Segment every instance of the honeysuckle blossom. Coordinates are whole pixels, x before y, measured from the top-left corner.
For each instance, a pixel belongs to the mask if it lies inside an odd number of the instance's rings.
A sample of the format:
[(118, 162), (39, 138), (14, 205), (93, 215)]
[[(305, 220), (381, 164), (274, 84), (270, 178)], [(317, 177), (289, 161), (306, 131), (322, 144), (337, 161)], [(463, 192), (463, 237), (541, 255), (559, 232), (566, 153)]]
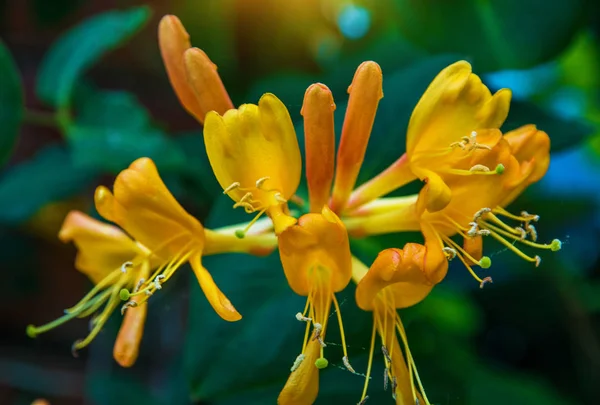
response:
[[(215, 112), (207, 113), (204, 129), (204, 139), (209, 160), (214, 173), (224, 190), (235, 202), (234, 208), (241, 207), (248, 213), (256, 213), (255, 220), (265, 213), (272, 219), (276, 233), (279, 234), (292, 225), (296, 223), (296, 219), (289, 215), (287, 204), (296, 191), (300, 180), (301, 168), (301, 158), (295, 131), (287, 109), (279, 99), (271, 94), (264, 94), (257, 105), (245, 104), (238, 109), (229, 110), (222, 116)], [(253, 223), (237, 234), (242, 238)]]
[(75, 317), (91, 316), (102, 307), (100, 313), (92, 318), (90, 334), (84, 339), (75, 343), (73, 349), (78, 350), (88, 345), (99, 332), (112, 312), (118, 307), (122, 300), (127, 302), (120, 308), (125, 317), (115, 344), (114, 357), (122, 366), (131, 366), (136, 360), (141, 339), (147, 310), (145, 302), (165, 284), (185, 262), (189, 262), (207, 299), (215, 311), (226, 321), (238, 321), (241, 316), (231, 303), (215, 284), (210, 274), (202, 265), (201, 258), (203, 254), (214, 254), (228, 252), (239, 252), (261, 255), (270, 253), (275, 246), (276, 238), (270, 234), (250, 235), (241, 241), (230, 230), (209, 230), (182, 208), (163, 183), (153, 162), (147, 158), (140, 158), (117, 176), (114, 186), (114, 194), (104, 186), (97, 187), (95, 197), (96, 209), (104, 218), (119, 225), (127, 234), (115, 226), (100, 222), (78, 212), (73, 212), (68, 215), (58, 237), (65, 242), (73, 241), (79, 250), (75, 266), (90, 278), (95, 286), (78, 304), (67, 310), (65, 315), (53, 322), (39, 327), (29, 326), (27, 332), (32, 337), (49, 330)]

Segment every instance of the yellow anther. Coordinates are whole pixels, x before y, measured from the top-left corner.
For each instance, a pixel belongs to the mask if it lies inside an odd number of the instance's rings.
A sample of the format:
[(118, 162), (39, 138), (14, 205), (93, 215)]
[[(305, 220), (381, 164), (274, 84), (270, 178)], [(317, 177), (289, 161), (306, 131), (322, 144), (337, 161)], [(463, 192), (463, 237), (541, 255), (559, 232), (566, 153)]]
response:
[(540, 266), (542, 260), (540, 256), (538, 255), (537, 255), (534, 257), (535, 261), (535, 266), (538, 267), (539, 267), (539, 264)]
[(298, 355), (293, 364), (290, 370), (292, 372), (294, 372), (299, 367), (306, 356), (303, 354), (299, 354), (301, 355)]
[(275, 200), (276, 200), (281, 203), (287, 203), (287, 200), (279, 193), (275, 193), (274, 196)]
[(322, 329), (322, 325), (319, 323), (315, 323), (314, 326), (314, 334), (312, 340), (317, 340), (321, 346), (321, 347), (325, 347), (327, 346), (323, 340), (322, 339), (321, 335)]
[(444, 253), (447, 259), (450, 261), (455, 258), (457, 254), (456, 250), (450, 247), (444, 247), (442, 250)]
[(383, 346), (382, 344), (381, 350), (388, 363), (391, 363), (392, 361), (391, 357), (390, 356), (389, 352), (384, 344)]
[(133, 266), (133, 262), (129, 261), (125, 262), (124, 262), (121, 267), (121, 271), (122, 273), (126, 273), (128, 268), (131, 268)]
[(234, 182), (226, 188), (224, 189), (223, 194), (226, 194), (238, 188), (241, 184), (238, 182)]
[(490, 208), (482, 208), (476, 212), (473, 218), (474, 223), (475, 222), (479, 222), (478, 221), (483, 215), (488, 213), (492, 211), (491, 210)]
[(490, 172), (490, 170), (487, 166), (479, 164), (473, 166), (468, 170), (471, 172)]
[(392, 390), (392, 397), (395, 401), (396, 399), (396, 390), (398, 385), (397, 382), (397, 378), (394, 374), (394, 376), (392, 376), (391, 388)]
[(388, 387), (389, 379), (389, 369), (386, 367), (384, 370), (384, 391), (386, 391)]
[(540, 215), (530, 214), (526, 211), (521, 211), (521, 215), (525, 221), (532, 221), (536, 222), (540, 219)]
[(520, 234), (520, 239), (522, 240), (526, 239), (527, 235), (527, 231), (521, 227), (517, 227), (513, 228)]
[(532, 225), (531, 224), (527, 224), (526, 227), (527, 231), (531, 236), (532, 241), (536, 242), (538, 237), (536, 228)]
[(483, 278), (480, 284), (480, 289), (482, 289), (484, 288), (485, 284), (489, 283), (493, 283), (493, 281), (491, 277), (486, 277), (484, 278)]
[(301, 313), (299, 311), (295, 316), (298, 321), (309, 322), (313, 321), (312, 320), (312, 318), (306, 317)]
[(121, 315), (124, 315), (126, 309), (127, 310), (129, 308), (137, 307), (138, 305), (136, 301), (127, 301), (121, 308)]
[(358, 403), (356, 404), (359, 405), (365, 405), (367, 401), (369, 398), (368, 394), (367, 396), (366, 396)]
[(256, 181), (256, 188), (261, 189), (265, 182), (266, 181), (270, 179), (269, 175), (264, 177), (260, 178)]
[(239, 201), (239, 203), (247, 202), (251, 202), (253, 197), (253, 194), (251, 192), (247, 192)]
[(344, 356), (342, 359), (343, 363), (347, 370), (354, 374), (356, 374), (356, 372), (350, 364), (347, 356)]

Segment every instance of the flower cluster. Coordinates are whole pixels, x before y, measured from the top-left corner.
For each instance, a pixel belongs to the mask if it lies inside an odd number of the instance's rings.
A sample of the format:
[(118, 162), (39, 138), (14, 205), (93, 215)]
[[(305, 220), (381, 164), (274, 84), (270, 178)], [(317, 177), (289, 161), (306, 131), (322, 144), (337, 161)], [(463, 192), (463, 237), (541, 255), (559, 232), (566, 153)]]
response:
[[(483, 240), (492, 238), (537, 267), (542, 259), (518, 248), (559, 251), (562, 242), (540, 243), (534, 223), (540, 218), (524, 211), (516, 215), (506, 210), (507, 205), (547, 172), (550, 144), (547, 134), (529, 125), (504, 134), (499, 129), (508, 115), (511, 93), (504, 88), (493, 95), (463, 60), (444, 69), (433, 81), (413, 111), (406, 136), (406, 151), (390, 167), (356, 188), (357, 181), (382, 93), (382, 69), (373, 61), (361, 63), (348, 90), (349, 99), (337, 153), (333, 120), (335, 105), (331, 91), (320, 82), (307, 88), (301, 112), (304, 121), (305, 157), (308, 203), (296, 196), (302, 173), (302, 158), (292, 120), (284, 104), (274, 94), (265, 94), (257, 103), (234, 107), (213, 64), (203, 51), (191, 47), (188, 34), (175, 16), (164, 16), (159, 27), (159, 44), (168, 75), (181, 104), (204, 126), (204, 142), (213, 172), (234, 207), (253, 215), (247, 223), (214, 230), (207, 229), (181, 207), (162, 182), (153, 161), (141, 157), (117, 176), (112, 192), (101, 185), (95, 192), (95, 205), (101, 217), (119, 226), (106, 224), (77, 211), (68, 215), (58, 237), (64, 242), (73, 241), (79, 250), (75, 266), (95, 283), (93, 290), (55, 322), (27, 329), (32, 337), (76, 317), (92, 316), (90, 334), (73, 346), (78, 350), (89, 344), (121, 301), (124, 319), (114, 347), (114, 358), (125, 367), (135, 362), (143, 332), (148, 300), (185, 262), (190, 264), (209, 303), (225, 321), (239, 321), (241, 316), (200, 262), (203, 255), (231, 252), (265, 255), (277, 248), (288, 284), (296, 294), (306, 297), (306, 306), (295, 318), (307, 325), (299, 354), (293, 363), (289, 377), (278, 398), (278, 404), (311, 404), (318, 398), (319, 370), (327, 367), (326, 340), (332, 306), (336, 315), (344, 357), (340, 360), (349, 372), (356, 373), (348, 356), (341, 311), (335, 294), (356, 282), (355, 300), (359, 308), (373, 313), (372, 340), (361, 404), (366, 402), (377, 335), (385, 364), (384, 380), (397, 404), (429, 404), (397, 310), (419, 303), (446, 276), (450, 260), (459, 260), (482, 287), (493, 279), (480, 273), (492, 266), (491, 259), (483, 254)], [(349, 238), (408, 231), (421, 231), (424, 241), (382, 251), (369, 267), (352, 255)], [(413, 181), (423, 181), (420, 193), (398, 197), (385, 196)], [(295, 215), (288, 205), (296, 202), (302, 215)]]

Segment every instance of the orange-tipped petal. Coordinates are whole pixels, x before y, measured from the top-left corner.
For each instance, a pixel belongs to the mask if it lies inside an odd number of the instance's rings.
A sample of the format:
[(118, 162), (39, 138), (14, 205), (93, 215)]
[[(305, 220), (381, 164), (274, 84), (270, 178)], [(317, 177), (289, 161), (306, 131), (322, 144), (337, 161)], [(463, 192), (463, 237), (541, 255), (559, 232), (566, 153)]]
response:
[(538, 130), (535, 125), (527, 125), (509, 132), (504, 135), (504, 139), (509, 143), (512, 153), (519, 162), (534, 161), (534, 167), (528, 179), (530, 183), (536, 182), (544, 176), (549, 166), (550, 158), (550, 137), (543, 131)]
[(340, 212), (344, 207), (353, 189), (361, 166), (363, 161), (379, 101), (383, 97), (382, 84), (382, 73), (378, 63), (368, 61), (362, 63), (358, 68), (348, 91), (350, 95), (343, 126), (337, 158), (335, 179), (331, 202), (332, 209), (336, 212)]
[(114, 186), (114, 195), (104, 187), (100, 187), (96, 190), (95, 201), (98, 212), (105, 218), (118, 224), (138, 241), (151, 250), (155, 254), (164, 258), (177, 256), (185, 246), (201, 250), (204, 242), (204, 229), (200, 223), (185, 211), (168, 190), (159, 175), (155, 165), (150, 158), (140, 158), (132, 163), (128, 169), (124, 170), (117, 176)]
[(277, 400), (277, 405), (304, 405), (313, 404), (317, 397), (319, 389), (319, 370), (315, 365), (316, 360), (319, 359), (321, 347), (318, 341), (312, 339), (308, 344), (304, 353), (305, 357), (300, 364), (298, 368), (291, 373)]
[(412, 113), (407, 133), (407, 152), (412, 160), (421, 159), (428, 154), (449, 146), (454, 142), (460, 141), (462, 137), (471, 135), (472, 131), (489, 128), (499, 128), (505, 120), (508, 113), (511, 96), (511, 92), (507, 89), (502, 89), (492, 96), (487, 87), (483, 84), (478, 76), (472, 73), (471, 65), (465, 61), (459, 61), (442, 70), (429, 86)]
[(373, 311), (376, 297), (385, 287), (394, 294), (396, 308), (402, 308), (414, 305), (426, 297), (433, 287), (425, 275), (424, 270), (424, 262), (425, 246), (408, 242), (403, 249), (386, 249), (381, 252), (371, 266), (369, 270), (359, 282), (357, 286), (355, 295), (357, 304), (361, 309)]
[(119, 268), (124, 262), (132, 260), (140, 251), (136, 243), (117, 227), (99, 221), (79, 211), (71, 211), (65, 219), (58, 236), (60, 240), (66, 243), (72, 240), (78, 249), (75, 265), (77, 269), (88, 276), (94, 283), (98, 283), (114, 270)]
[(336, 107), (330, 90), (323, 84), (318, 83), (310, 86), (305, 93), (303, 106), (301, 112), (304, 119), (304, 124), (306, 159), (306, 172), (311, 212), (320, 212), (329, 199), (334, 170), (335, 139), (333, 114)]
[(160, 20), (158, 33), (159, 45), (163, 61), (165, 65), (169, 79), (173, 88), (183, 107), (198, 120), (202, 122), (206, 112), (201, 106), (192, 87), (188, 83), (184, 66), (183, 56), (185, 51), (191, 47), (189, 36), (178, 17), (171, 15), (166, 15)]
[(197, 255), (190, 258), (190, 263), (201, 288), (210, 304), (218, 315), (225, 320), (232, 322), (240, 320), (242, 318), (241, 314), (237, 311), (230, 301), (217, 286), (209, 272), (202, 266), (200, 256)]
[(197, 48), (190, 48), (183, 53), (183, 58), (187, 80), (195, 95), (199, 106), (199, 121), (204, 122), (205, 115), (210, 111), (215, 111), (221, 115), (234, 107), (217, 71), (217, 67), (208, 57), (203, 51)]
[(422, 233), (425, 239), (425, 250), (418, 253), (422, 254), (423, 266), (423, 270), (430, 283), (436, 284), (445, 278), (448, 270), (448, 261), (443, 251), (443, 246), (434, 228), (430, 224), (426, 223), (422, 225)]
[(332, 292), (338, 292), (345, 288), (349, 282), (352, 275), (351, 258), (348, 235), (342, 221), (325, 205), (321, 214), (311, 213), (304, 215), (298, 220), (298, 224), (289, 228), (279, 236), (279, 246), (280, 256), (286, 277), (290, 286), (297, 294), (305, 296), (309, 295), (311, 284), (311, 274), (316, 266), (326, 269), (330, 276)]

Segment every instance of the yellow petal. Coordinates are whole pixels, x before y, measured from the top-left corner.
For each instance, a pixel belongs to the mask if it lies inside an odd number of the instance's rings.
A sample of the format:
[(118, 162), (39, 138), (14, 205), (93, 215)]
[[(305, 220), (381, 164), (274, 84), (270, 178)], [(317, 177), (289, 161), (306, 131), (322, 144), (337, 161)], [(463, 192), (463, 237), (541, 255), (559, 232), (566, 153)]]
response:
[(215, 111), (220, 114), (223, 114), (234, 107), (217, 71), (217, 67), (208, 57), (203, 51), (197, 48), (190, 48), (183, 53), (183, 58), (187, 80), (195, 95), (199, 108), (197, 116), (200, 122), (204, 122), (204, 118), (209, 111)]
[(311, 281), (310, 276), (315, 267), (320, 267), (327, 270), (330, 275), (331, 288), (333, 292), (338, 292), (345, 288), (350, 280), (352, 271), (349, 241), (345, 227), (339, 219), (328, 207), (324, 207), (321, 214), (311, 213), (304, 215), (298, 220), (298, 224), (289, 228), (279, 236), (279, 246), (280, 256), (286, 277), (290, 286), (297, 294), (306, 296), (310, 293)]
[(429, 223), (424, 223), (421, 230), (425, 240), (425, 251), (419, 253), (423, 254), (422, 258), (423, 262), (423, 270), (430, 283), (436, 284), (445, 278), (448, 270), (448, 261), (442, 249), (443, 247), (435, 230)]
[(210, 304), (218, 315), (225, 320), (231, 322), (240, 320), (242, 317), (229, 300), (221, 291), (217, 286), (209, 272), (202, 266), (199, 254), (190, 258), (190, 263), (201, 288)]
[(322, 208), (329, 200), (334, 170), (335, 138), (333, 114), (336, 107), (330, 90), (325, 85), (318, 83), (310, 86), (305, 93), (303, 105), (301, 113), (304, 118), (304, 125), (306, 160), (306, 172), (311, 212), (320, 212)]
[[(262, 207), (280, 204), (274, 197), (274, 192), (279, 192), (282, 198), (288, 200), (295, 192), (300, 181), (301, 159), (293, 124), (285, 105), (272, 94), (265, 94), (260, 100), (258, 105), (246, 104), (235, 110), (229, 110), (223, 117), (213, 112), (207, 114), (204, 130), (204, 136), (207, 153), (214, 173), (222, 187), (226, 189), (234, 183), (240, 183), (240, 188), (252, 189), (254, 200), (259, 201)], [(237, 188), (228, 193), (235, 201), (239, 201), (248, 191)], [(257, 189), (256, 182), (263, 178), (267, 178), (262, 189)]]
[(277, 405), (306, 405), (313, 404), (317, 398), (319, 387), (319, 370), (315, 365), (316, 360), (319, 359), (321, 347), (318, 341), (314, 340), (309, 342), (304, 353), (305, 357), (299, 367), (291, 373), (277, 400)]
[(472, 131), (489, 128), (499, 128), (505, 120), (508, 113), (511, 96), (511, 92), (505, 88), (492, 95), (476, 74), (472, 74), (470, 64), (464, 61), (459, 61), (449, 66), (440, 72), (430, 85), (418, 103), (413, 112), (410, 120), (407, 135), (407, 152), (412, 161), (425, 158), (429, 153), (447, 147), (452, 143), (460, 141), (463, 136), (469, 136)]
[(377, 296), (385, 287), (386, 291), (392, 292), (395, 298), (394, 302), (396, 308), (402, 308), (414, 305), (426, 297), (433, 288), (433, 284), (429, 282), (424, 272), (424, 257), (425, 247), (419, 244), (409, 243), (402, 249), (384, 249), (378, 256), (362, 279), (358, 283), (355, 295), (357, 304), (361, 309), (370, 311), (374, 310)]
[(149, 158), (140, 158), (131, 164), (129, 168), (123, 171), (117, 176), (114, 186), (114, 195), (104, 187), (98, 187), (95, 196), (96, 208), (103, 217), (118, 224), (137, 240), (157, 255), (164, 258), (172, 258), (181, 253), (184, 248), (201, 250), (204, 243), (204, 230), (200, 222), (186, 212), (167, 189), (159, 175), (155, 165)]
[(419, 199), (417, 205), (417, 211), (422, 213), (425, 208), (430, 212), (434, 212), (439, 211), (446, 207), (450, 202), (452, 196), (452, 192), (449, 186), (444, 181), (441, 176), (430, 170), (420, 170), (415, 173), (424, 180), (426, 184), (421, 190), (419, 194)]
[(166, 15), (160, 20), (158, 33), (159, 45), (163, 61), (170, 81), (173, 88), (183, 107), (198, 120), (202, 122), (206, 111), (201, 107), (194, 91), (188, 83), (184, 67), (183, 55), (185, 51), (191, 47), (189, 35), (177, 17), (173, 15)]
[(132, 260), (140, 251), (135, 242), (117, 227), (98, 221), (79, 211), (71, 211), (65, 219), (58, 236), (60, 240), (66, 243), (72, 241), (77, 246), (78, 250), (75, 266), (78, 270), (87, 275), (94, 283), (98, 283), (110, 273), (120, 267), (124, 262)]
[(363, 161), (379, 101), (383, 97), (382, 84), (382, 73), (378, 64), (372, 61), (362, 62), (358, 68), (348, 91), (350, 95), (343, 126), (337, 158), (335, 179), (331, 203), (332, 210), (339, 213), (344, 207), (353, 189), (361, 166)]

